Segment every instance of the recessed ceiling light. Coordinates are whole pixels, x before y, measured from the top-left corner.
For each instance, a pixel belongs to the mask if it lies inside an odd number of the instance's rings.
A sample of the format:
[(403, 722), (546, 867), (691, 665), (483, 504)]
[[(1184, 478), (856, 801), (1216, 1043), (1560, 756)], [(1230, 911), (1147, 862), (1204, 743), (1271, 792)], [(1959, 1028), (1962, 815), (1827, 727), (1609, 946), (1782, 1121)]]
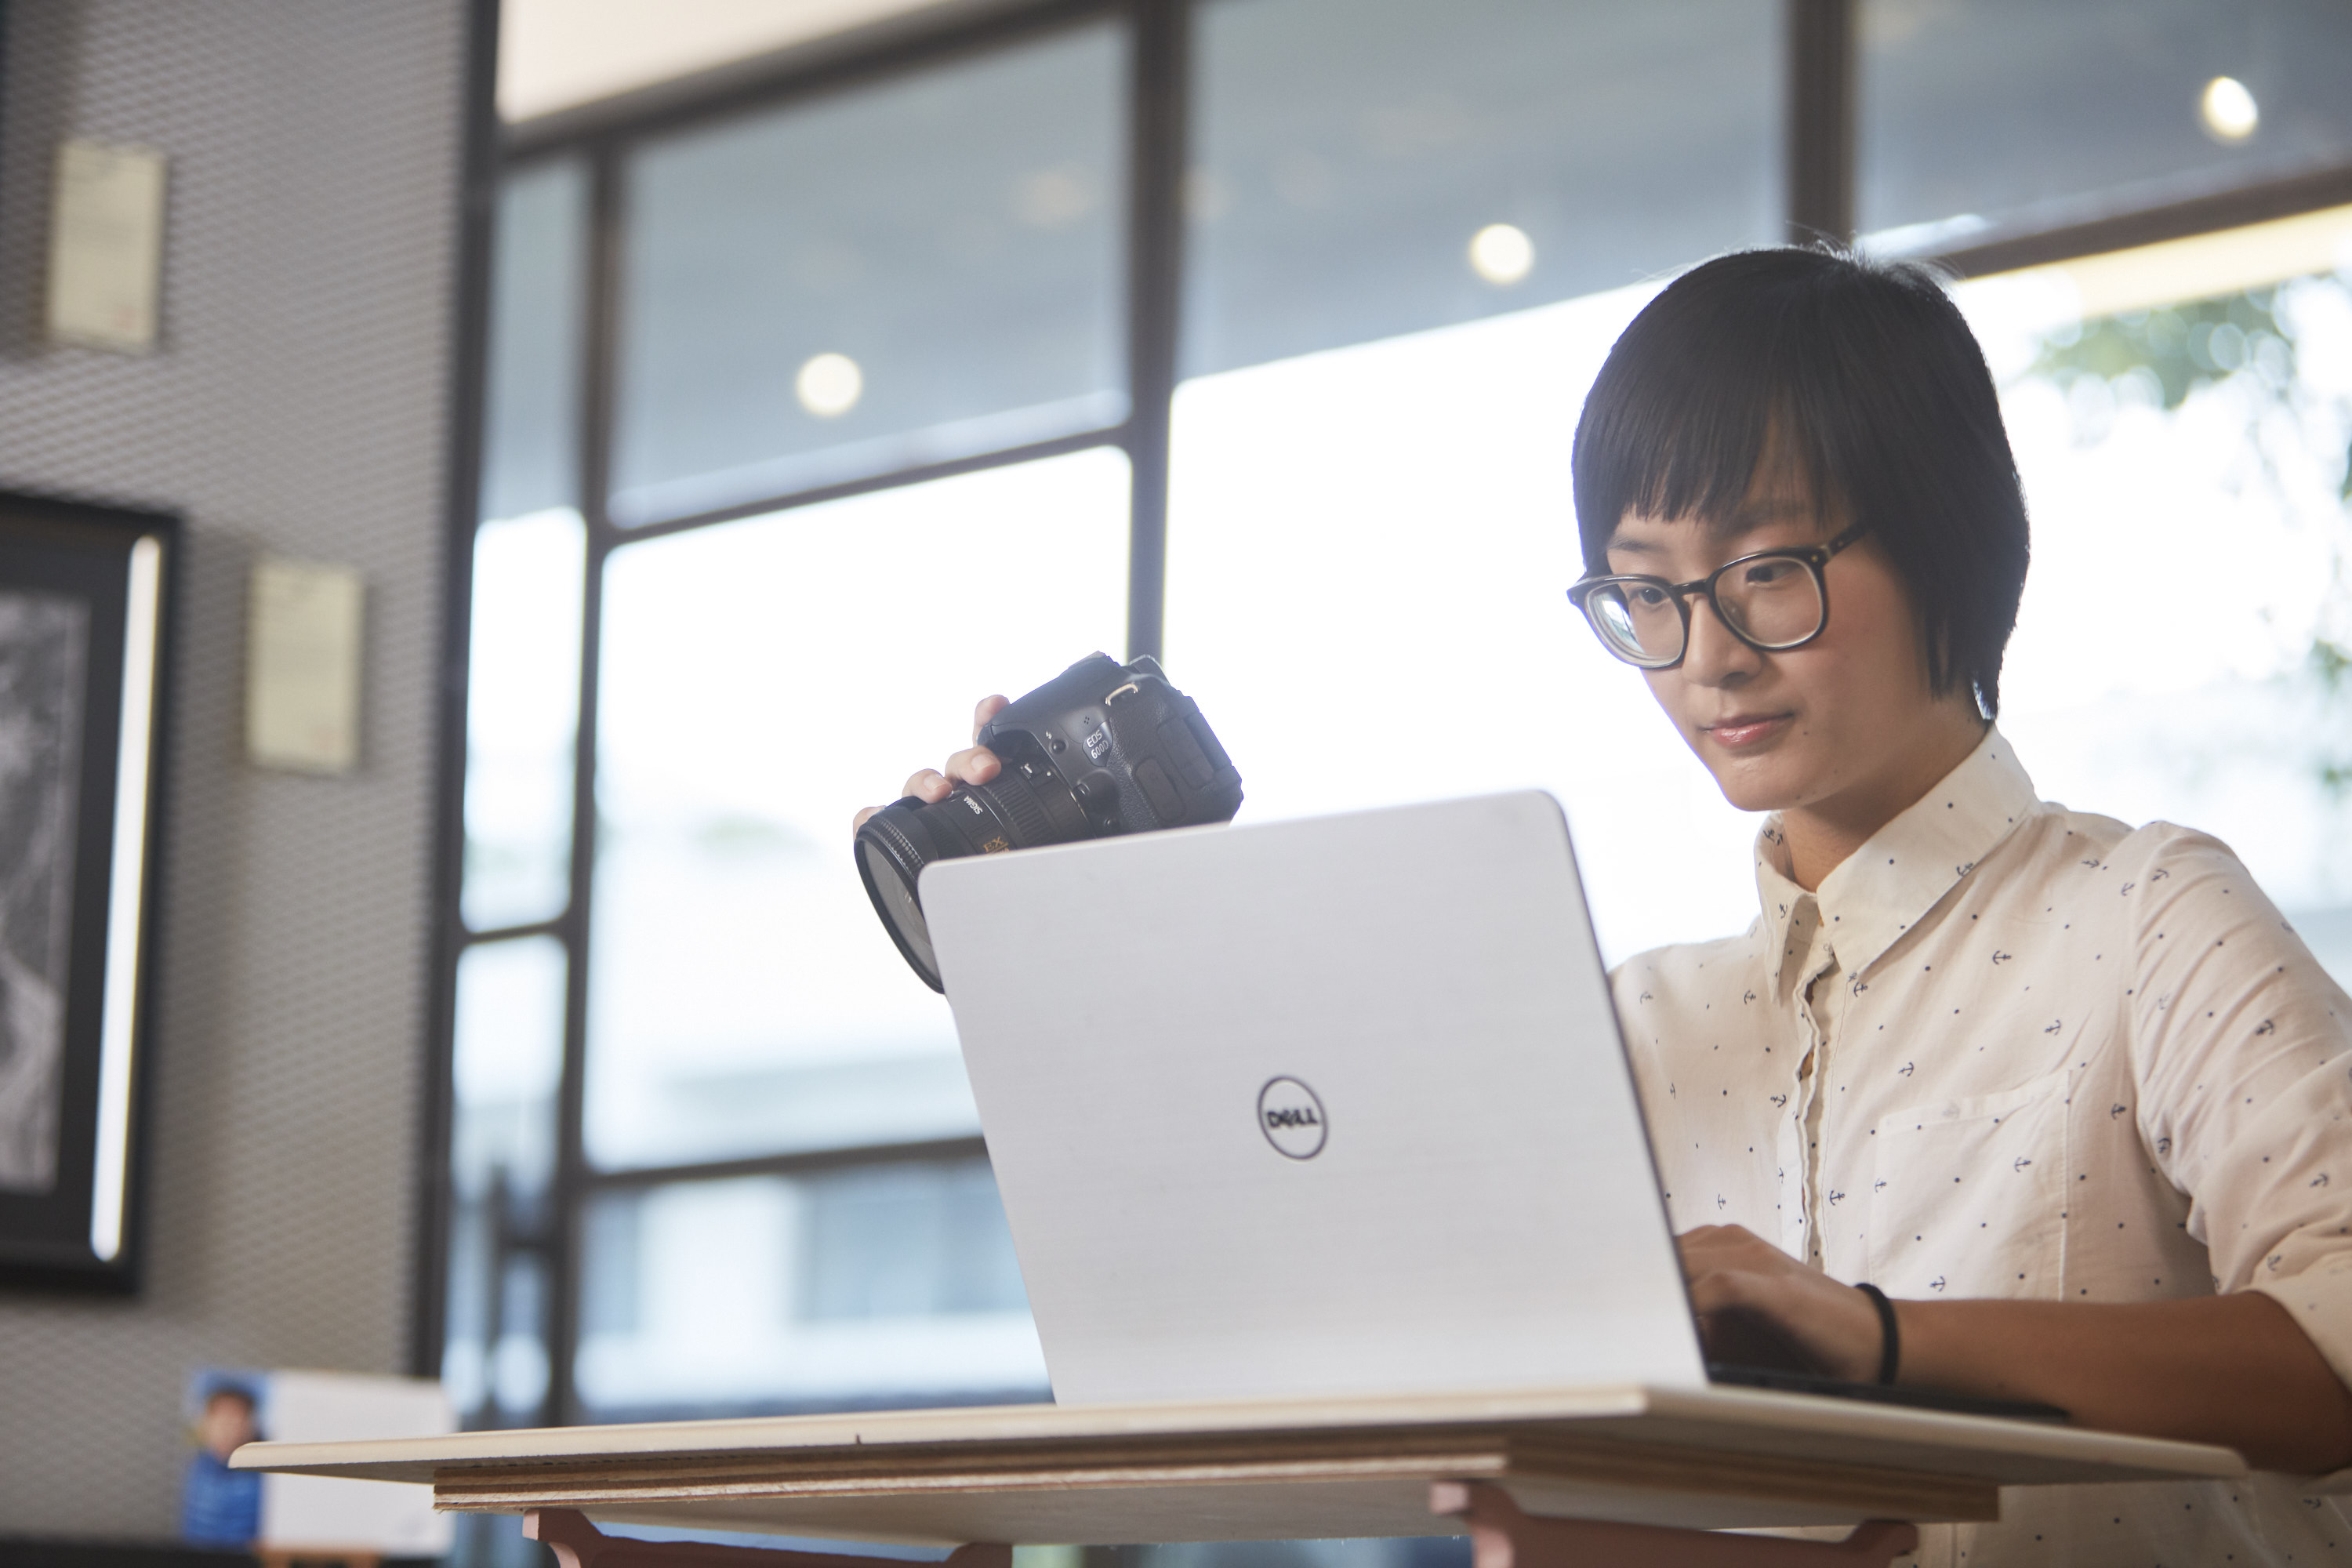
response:
[(1509, 224), (1494, 224), (1482, 228), (1473, 237), (1468, 248), (1468, 258), (1473, 270), (1486, 282), (1506, 287), (1522, 280), (1531, 270), (1536, 257), (1533, 243), (1524, 231)]
[(801, 366), (794, 384), (798, 400), (807, 412), (821, 418), (835, 417), (854, 408), (863, 394), (863, 374), (857, 363), (846, 355), (828, 351), (811, 357)]
[(2259, 124), (2259, 110), (2255, 99), (2242, 82), (2230, 76), (2217, 76), (2205, 86), (2200, 100), (2200, 117), (2206, 131), (2217, 140), (2226, 143), (2240, 143), (2253, 135)]
[(1087, 216), (1093, 205), (1093, 195), (1080, 168), (1063, 166), (1031, 174), (1017, 185), (1015, 207), (1022, 221), (1033, 227), (1048, 230), (1061, 229)]

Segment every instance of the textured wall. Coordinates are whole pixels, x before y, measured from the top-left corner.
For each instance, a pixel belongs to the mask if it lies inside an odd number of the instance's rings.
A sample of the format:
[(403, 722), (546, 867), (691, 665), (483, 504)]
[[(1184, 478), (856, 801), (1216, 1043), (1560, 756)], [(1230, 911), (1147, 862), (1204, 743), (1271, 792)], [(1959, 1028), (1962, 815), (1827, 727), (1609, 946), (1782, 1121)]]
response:
[[(148, 1285), (132, 1301), (0, 1293), (0, 1533), (168, 1536), (175, 1527), (181, 1387), (193, 1367), (218, 1363), (402, 1371), (410, 1304), (428, 920), (432, 715), (465, 62), (463, 0), (18, 0), (10, 5), (0, 128), (0, 485), (178, 509), (192, 526), (184, 577), (151, 1124)], [(363, 764), (356, 777), (327, 781), (255, 772), (240, 759), (243, 603), (246, 569), (261, 550), (353, 563), (371, 588)], [(67, 134), (151, 145), (172, 158), (161, 351), (144, 359), (42, 346), (37, 340), (53, 147)]]

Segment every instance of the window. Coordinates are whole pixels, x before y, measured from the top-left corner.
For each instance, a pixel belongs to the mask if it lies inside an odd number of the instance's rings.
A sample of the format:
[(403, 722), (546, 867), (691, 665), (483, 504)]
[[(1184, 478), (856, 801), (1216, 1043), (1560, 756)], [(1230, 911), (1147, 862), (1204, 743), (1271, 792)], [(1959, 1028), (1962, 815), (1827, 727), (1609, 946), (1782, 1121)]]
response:
[(868, 910), (845, 845), (849, 814), (889, 787), (877, 759), (918, 756), (968, 723), (974, 667), (1020, 690), (1090, 648), (1121, 647), (1130, 571), (1126, 296), (1128, 29), (1102, 17), (1009, 35), (953, 58), (520, 162), (504, 180), (497, 223), (479, 522), (474, 527), (462, 877), (457, 897), (442, 1376), (475, 1425), (1042, 1395), (1045, 1375), (943, 1002), (908, 974)]
[(1747, 0), (1681, 0), (1674, 5), (1628, 6), (1601, 1), (1229, 0), (1196, 10), (1192, 160), (1184, 188), (1187, 236), (1182, 370), (1193, 377), (1528, 309), (1655, 279), (1723, 247), (1777, 240), (1784, 228), (1778, 136), (1782, 112), (1777, 15)]
[(2075, 0), (2055, 6), (2027, 0), (1861, 0), (1858, 15), (1862, 58), (1856, 201), (1859, 228), (1891, 249), (1943, 250), (1988, 232), (2047, 227), (2320, 170), (2339, 169), (2352, 160), (2352, 102), (2341, 89), (2343, 64), (2352, 57), (2352, 13), (2324, 0), (2257, 0), (2224, 7), (2189, 0)]
[(1124, 186), (1118, 104), (1125, 47), (1117, 29), (1097, 24), (983, 57), (649, 138), (625, 154), (611, 519), (640, 524), (1113, 426), (1127, 414), (1118, 264)]
[(569, 903), (585, 530), (578, 505), (578, 321), (583, 306), (586, 171), (566, 159), (510, 175), (501, 194), (495, 237), (479, 525), (474, 530), (463, 816), (463, 868), (453, 924), (488, 937), (458, 948), (452, 977), (449, 1148), (441, 1373), (454, 1403), (478, 1425), (525, 1425), (545, 1413), (551, 1384), (550, 1347), (560, 1262), (550, 1238), (558, 1223), (559, 1112), (565, 1049), (570, 956), (554, 926)]
[(2033, 521), (2033, 563), (2003, 679), (2003, 724), (2044, 795), (2136, 823), (2161, 818), (2204, 829), (2231, 846), (2339, 981), (2352, 988), (2352, 682), (2346, 679), (2352, 627), (2352, 208), (2344, 208), (1962, 284), (1958, 293), (1995, 369)]
[[(921, 754), (969, 727), (974, 667), (1034, 684), (1087, 647), (1118, 646), (1125, 587), (1129, 472), (1116, 450), (1095, 448), (629, 543), (610, 554), (604, 588), (597, 773), (599, 816), (581, 1140), (593, 1192), (580, 1266), (592, 1289), (575, 1374), (582, 1410), (610, 1419), (656, 1409), (785, 1408), (846, 1400), (1037, 1396), (1045, 1382), (944, 1000), (914, 979), (878, 926), (845, 848), (851, 813), (886, 789), (875, 759)], [(782, 1158), (772, 1174), (656, 1180), (661, 1169)], [(1005, 574), (1011, 554), (1024, 579), (1017, 607), (971, 592)], [(896, 1163), (845, 1166), (841, 1151), (897, 1149)], [(931, 629), (954, 626), (950, 658)]]
[[(1044, 1370), (943, 1004), (908, 975), (866, 905), (846, 850), (847, 816), (961, 732), (982, 689), (1024, 690), (1087, 649), (1162, 652), (1243, 766), (1253, 818), (1532, 784), (1568, 804), (1608, 954), (1738, 929), (1752, 916), (1751, 823), (1727, 806), (1560, 594), (1579, 572), (1566, 459), (1580, 397), (1618, 329), (1677, 268), (1789, 232), (1790, 168), (1842, 167), (1868, 242), (1985, 272), (1958, 290), (1994, 360), (2036, 523), (2036, 564), (2005, 683), (2007, 724), (2049, 796), (2210, 827), (2238, 847), (2338, 973), (2352, 973), (2351, 668), (2346, 458), (2352, 437), (2350, 28), (2326, 5), (2043, 7), (1853, 0), (1849, 56), (1805, 44), (1776, 8), (1712, 0), (1646, 7), (1505, 0), (1109, 0), (970, 15), (769, 83), (517, 142), (500, 186), (469, 615), (463, 878), (448, 893), (449, 1197), (433, 1297), (447, 1385), (474, 1425), (1040, 1397)], [(1795, 111), (1793, 82), (1835, 82), (1835, 57), (1855, 60), (1853, 117)]]
[(1778, 23), (1770, 10), (1744, 4), (1664, 6), (1361, 4), (1357, 0), (1255, 0), (1200, 13), (1186, 334), (1192, 372), (1174, 396), (1166, 653), (1243, 769), (1253, 819), (1541, 784), (1560, 795), (1575, 822), (1608, 820), (1624, 830), (1579, 841), (1612, 958), (1700, 929), (1710, 934), (1744, 925), (1754, 885), (1741, 848), (1749, 834), (1648, 711), (1647, 694), (1574, 626), (1561, 590), (1581, 573), (1570, 512), (1567, 452), (1583, 394), (1619, 330), (1672, 269), (1711, 253), (1780, 238)]

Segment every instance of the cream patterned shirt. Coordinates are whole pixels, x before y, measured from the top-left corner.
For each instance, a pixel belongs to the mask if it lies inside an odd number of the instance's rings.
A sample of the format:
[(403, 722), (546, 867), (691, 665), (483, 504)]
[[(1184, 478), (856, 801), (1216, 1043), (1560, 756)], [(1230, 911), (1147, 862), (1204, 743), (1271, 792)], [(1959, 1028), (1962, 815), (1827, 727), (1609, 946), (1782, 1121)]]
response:
[[(2340, 1377), (2352, 1374), (2352, 1006), (2224, 845), (2170, 824), (2137, 828), (2042, 802), (1996, 729), (1956, 771), (1806, 893), (1790, 879), (1777, 821), (1758, 838), (1760, 919), (1736, 939), (1660, 949), (1631, 959), (1612, 977), (1675, 1226), (1738, 1223), (1847, 1282), (1870, 1280), (1895, 1298), (2140, 1301), (2259, 1289), (2293, 1310)], [(1999, 1525), (1927, 1527), (1919, 1562), (1941, 1564), (2352, 1563), (2352, 1513), (2331, 1496), (2346, 1480), (2262, 1475), (2248, 1482), (2010, 1489)]]

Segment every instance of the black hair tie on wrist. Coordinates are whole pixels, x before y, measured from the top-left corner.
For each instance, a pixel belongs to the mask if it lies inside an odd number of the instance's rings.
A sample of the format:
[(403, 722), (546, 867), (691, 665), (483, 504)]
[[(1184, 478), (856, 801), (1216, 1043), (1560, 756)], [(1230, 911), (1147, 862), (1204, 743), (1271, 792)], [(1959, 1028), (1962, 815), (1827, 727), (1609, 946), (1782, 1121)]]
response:
[(1874, 1285), (1864, 1282), (1854, 1287), (1867, 1297), (1877, 1312), (1882, 1329), (1882, 1352), (1876, 1380), (1880, 1385), (1893, 1385), (1896, 1380), (1900, 1359), (1900, 1346), (1898, 1320), (1894, 1305), (1882, 1290)]

